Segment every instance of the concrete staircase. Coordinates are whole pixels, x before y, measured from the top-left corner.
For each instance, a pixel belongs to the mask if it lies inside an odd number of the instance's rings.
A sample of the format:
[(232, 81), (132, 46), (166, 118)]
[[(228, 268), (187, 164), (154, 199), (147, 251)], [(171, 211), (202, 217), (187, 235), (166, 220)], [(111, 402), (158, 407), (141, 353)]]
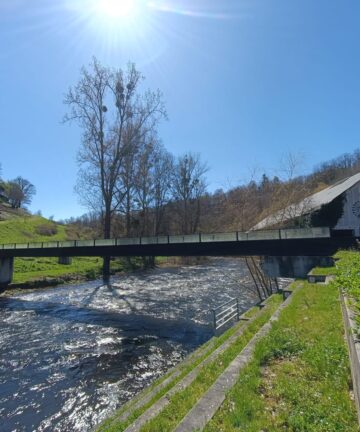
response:
[[(171, 403), (173, 397), (192, 385), (203, 369), (217, 360), (224, 353), (241, 337), (245, 334), (249, 334), (249, 327), (264, 315), (269, 313), (270, 307), (266, 302), (264, 307), (246, 321), (239, 323), (232, 335), (216, 347), (216, 337), (167, 374), (159, 384), (142, 393), (136, 398), (128, 403), (120, 413), (108, 425), (110, 430), (116, 430), (128, 432), (140, 432), (147, 422), (161, 414), (164, 409)], [(256, 343), (270, 331), (273, 321), (277, 319), (282, 310), (286, 307), (293, 297), (289, 296), (275, 309), (270, 317), (254, 334), (250, 334), (247, 344), (223, 370), (203, 393), (192, 408), (178, 423), (172, 430), (178, 432), (201, 431), (216, 412), (224, 400), (227, 393), (236, 382), (241, 371), (251, 359)], [(111, 429), (118, 424), (119, 428)]]

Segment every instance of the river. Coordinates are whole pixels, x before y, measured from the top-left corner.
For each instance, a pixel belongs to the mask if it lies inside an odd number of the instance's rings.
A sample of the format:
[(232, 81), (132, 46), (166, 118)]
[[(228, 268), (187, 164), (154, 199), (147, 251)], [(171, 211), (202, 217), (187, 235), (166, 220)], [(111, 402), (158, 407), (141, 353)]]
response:
[[(163, 268), (129, 274), (112, 279), (111, 286), (103, 286), (97, 281), (46, 289), (0, 298), (0, 432), (25, 431), (90, 431), (117, 408), (207, 340), (212, 336), (210, 310), (232, 297), (239, 297), (241, 309), (246, 310), (257, 301), (242, 260), (233, 258), (214, 258), (201, 265), (172, 268)], [(238, 286), (237, 281), (247, 286)]]

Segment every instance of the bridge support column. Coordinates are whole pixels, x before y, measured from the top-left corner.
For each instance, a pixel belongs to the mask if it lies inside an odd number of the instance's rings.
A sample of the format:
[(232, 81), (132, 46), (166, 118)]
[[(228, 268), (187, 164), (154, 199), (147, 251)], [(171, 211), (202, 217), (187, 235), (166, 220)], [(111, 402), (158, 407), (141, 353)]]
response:
[(103, 282), (106, 286), (107, 285), (110, 283), (110, 265), (111, 257), (109, 256), (104, 256), (103, 259), (103, 267), (102, 271), (103, 275)]
[(72, 261), (72, 258), (70, 257), (62, 256), (58, 258), (58, 263), (62, 265), (71, 265)]
[(14, 260), (13, 256), (8, 258), (0, 258), (0, 289), (4, 289), (5, 288), (11, 283), (13, 275), (13, 266)]
[(325, 267), (333, 266), (334, 262), (333, 258), (321, 256), (266, 256), (262, 258), (261, 267), (265, 274), (269, 277), (300, 278), (306, 278), (311, 269), (318, 266)]

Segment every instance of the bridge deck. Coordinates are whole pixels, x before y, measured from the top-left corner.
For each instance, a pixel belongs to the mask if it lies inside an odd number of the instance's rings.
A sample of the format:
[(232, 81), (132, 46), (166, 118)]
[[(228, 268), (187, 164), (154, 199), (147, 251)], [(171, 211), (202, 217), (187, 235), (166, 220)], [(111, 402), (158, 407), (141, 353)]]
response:
[(69, 256), (131, 256), (162, 255), (166, 256), (189, 255), (265, 255), (274, 256), (281, 255), (285, 256), (298, 255), (320, 255), (327, 256), (332, 254), (340, 248), (351, 247), (355, 245), (355, 239), (352, 235), (332, 236), (329, 228), (294, 229), (242, 232), (164, 236), (107, 239), (41, 242), (15, 243), (0, 245), (0, 257)]

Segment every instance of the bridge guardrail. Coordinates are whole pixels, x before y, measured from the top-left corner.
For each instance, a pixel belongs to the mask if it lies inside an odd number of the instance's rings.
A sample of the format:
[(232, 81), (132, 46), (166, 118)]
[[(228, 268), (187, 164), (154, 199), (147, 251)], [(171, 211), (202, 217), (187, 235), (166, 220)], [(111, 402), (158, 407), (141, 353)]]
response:
[(187, 235), (176, 235), (170, 236), (164, 235), (149, 237), (119, 238), (111, 239), (78, 240), (41, 242), (17, 243), (4, 244), (0, 245), (0, 249), (18, 249), (55, 248), (80, 247), (113, 246), (147, 245), (160, 244), (198, 243), (221, 242), (254, 241), (311, 238), (330, 238), (330, 229), (326, 227), (320, 227), (318, 228), (292, 229), (287, 229), (259, 231), (220, 233), (202, 233)]
[(294, 239), (299, 238), (300, 235), (302, 239), (303, 238), (326, 237), (330, 237), (330, 229), (327, 227), (316, 227), (312, 228), (290, 229), (281, 229), (280, 231), (280, 235), (282, 239)]

